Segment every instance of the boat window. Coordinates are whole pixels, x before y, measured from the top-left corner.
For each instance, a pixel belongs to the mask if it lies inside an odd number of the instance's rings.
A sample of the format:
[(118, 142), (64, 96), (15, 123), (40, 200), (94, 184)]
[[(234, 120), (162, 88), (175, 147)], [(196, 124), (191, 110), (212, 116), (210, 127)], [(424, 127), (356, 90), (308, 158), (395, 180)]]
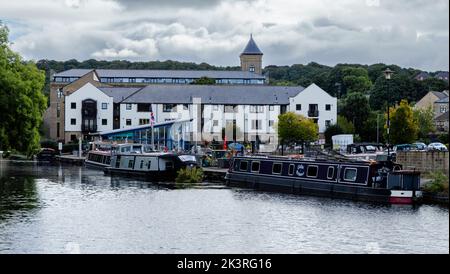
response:
[(106, 157), (105, 164), (110, 165), (110, 161), (111, 163), (110, 159), (111, 161), (110, 156), (106, 156), (105, 159)]
[(327, 174), (327, 179), (333, 179), (334, 175), (335, 169), (333, 166), (329, 166), (331, 167), (328, 167)]
[(127, 147), (122, 147), (121, 150), (121, 152), (130, 152), (131, 148), (130, 146), (125, 146)]
[(349, 181), (356, 181), (357, 171), (357, 169), (355, 168), (345, 168), (344, 173), (344, 180)]
[(140, 165), (140, 169), (142, 169), (143, 168), (144, 160), (141, 160)]
[(141, 151), (141, 147), (139, 146), (133, 146), (132, 154), (133, 153), (139, 153), (140, 155)]
[(166, 162), (165, 164), (166, 170), (169, 170), (173, 168), (173, 162)]
[(311, 177), (316, 178), (318, 174), (318, 166), (308, 166), (307, 169), (307, 177)]
[(272, 173), (275, 174), (281, 174), (282, 168), (282, 164), (280, 163), (274, 163), (273, 166)]
[(152, 168), (151, 167), (151, 161), (148, 161), (148, 169)]
[(259, 172), (260, 168), (260, 162), (252, 162), (251, 169), (252, 172)]
[(243, 171), (247, 171), (248, 167), (248, 162), (246, 161), (241, 161), (240, 164), (240, 170)]
[(128, 163), (128, 168), (133, 168), (134, 162), (134, 160), (130, 160)]
[(119, 168), (120, 166), (120, 162), (121, 158), (122, 157), (118, 156), (117, 156), (116, 161), (115, 165), (116, 163), (116, 168)]
[(294, 174), (295, 166), (294, 164), (290, 164), (289, 167), (288, 175), (291, 176)]

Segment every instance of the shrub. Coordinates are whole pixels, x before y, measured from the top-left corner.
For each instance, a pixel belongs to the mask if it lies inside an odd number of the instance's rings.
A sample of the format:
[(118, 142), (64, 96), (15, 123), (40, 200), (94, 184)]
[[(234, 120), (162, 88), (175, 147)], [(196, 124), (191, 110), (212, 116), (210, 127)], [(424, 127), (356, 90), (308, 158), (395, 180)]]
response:
[(187, 167), (179, 170), (178, 173), (177, 177), (175, 182), (176, 182), (177, 187), (185, 187), (186, 185), (190, 185), (202, 182), (203, 176), (203, 170), (200, 168), (195, 167), (191, 168)]
[(428, 183), (424, 186), (424, 190), (428, 192), (435, 193), (447, 193), (448, 195), (449, 187), (449, 181), (448, 177), (441, 172), (435, 172), (431, 174), (432, 180), (432, 181)]

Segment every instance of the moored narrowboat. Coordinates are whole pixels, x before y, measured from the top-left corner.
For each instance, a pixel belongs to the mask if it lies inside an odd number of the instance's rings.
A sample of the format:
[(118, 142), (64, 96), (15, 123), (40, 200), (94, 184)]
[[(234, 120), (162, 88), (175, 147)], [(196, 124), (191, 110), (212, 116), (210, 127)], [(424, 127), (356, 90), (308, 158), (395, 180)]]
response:
[(402, 170), (402, 166), (388, 161), (374, 161), (370, 162), (354, 161), (345, 162), (309, 159), (298, 160), (281, 157), (243, 157), (234, 157), (226, 176), (226, 180), (229, 185), (249, 187), (261, 190), (285, 192), (289, 193), (333, 197), (374, 202), (389, 203), (411, 204), (418, 201), (422, 195), (420, 188), (420, 173), (416, 171), (410, 171)]
[(175, 179), (179, 170), (187, 166), (192, 167), (197, 165), (195, 156), (191, 155), (180, 155), (170, 152), (166, 152), (154, 151), (150, 146), (141, 144), (122, 144), (113, 148), (109, 166), (104, 168), (105, 174), (116, 174), (130, 176), (138, 176), (144, 179), (154, 181), (165, 181)]

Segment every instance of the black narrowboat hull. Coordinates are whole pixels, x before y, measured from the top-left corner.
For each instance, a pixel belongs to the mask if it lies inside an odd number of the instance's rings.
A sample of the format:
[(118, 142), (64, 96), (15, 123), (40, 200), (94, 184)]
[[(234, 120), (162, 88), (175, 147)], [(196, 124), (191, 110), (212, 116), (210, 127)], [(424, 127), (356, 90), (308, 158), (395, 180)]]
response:
[(150, 181), (172, 181), (176, 178), (177, 174), (176, 170), (162, 171), (137, 170), (136, 170), (116, 168), (106, 167), (108, 168), (104, 168), (104, 173), (107, 175), (114, 175), (132, 177), (138, 178)]
[(370, 202), (385, 203), (391, 203), (391, 191), (386, 189), (380, 189), (368, 187), (364, 187), (355, 185), (348, 185), (326, 182), (301, 180), (301, 179), (267, 177), (263, 175), (253, 175), (234, 173), (228, 173), (226, 177), (229, 186), (234, 186), (250, 188), (263, 191), (279, 192), (300, 195), (305, 195), (326, 197), (346, 199)]

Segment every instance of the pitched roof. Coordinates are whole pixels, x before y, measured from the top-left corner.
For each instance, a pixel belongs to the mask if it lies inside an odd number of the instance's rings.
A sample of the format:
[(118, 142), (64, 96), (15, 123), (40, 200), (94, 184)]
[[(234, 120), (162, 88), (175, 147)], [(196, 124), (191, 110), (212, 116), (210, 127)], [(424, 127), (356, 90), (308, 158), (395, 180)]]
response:
[[(189, 104), (193, 102), (193, 98), (201, 98), (202, 102), (208, 104), (231, 104), (264, 105), (285, 105), (289, 104), (289, 98), (294, 96), (303, 91), (304, 87), (299, 86), (295, 87), (273, 86), (261, 86), (239, 85), (230, 86), (214, 85), (173, 85), (149, 85), (143, 88), (124, 100), (123, 103), (162, 103), (185, 104)], [(121, 89), (119, 86), (117, 89)]]
[(435, 103), (449, 103), (449, 98), (447, 95), (447, 97), (437, 100)]
[(253, 39), (252, 35), (251, 35), (249, 40), (244, 50), (241, 54), (254, 55), (263, 55), (263, 54)]
[(448, 121), (449, 119), (449, 111), (448, 111), (444, 113), (435, 118), (436, 121)]
[[(202, 70), (144, 70), (122, 69), (96, 69), (95, 71), (99, 77), (116, 77), (153, 78), (193, 78), (193, 79), (205, 77), (217, 79), (266, 79), (263, 75), (246, 71), (236, 71)], [(80, 77), (93, 70), (91, 69), (72, 69), (55, 74), (54, 77)]]
[(449, 72), (440, 72), (436, 74), (435, 77), (436, 78), (440, 78), (447, 79), (448, 81), (449, 76)]
[(430, 76), (427, 72), (423, 72), (423, 71), (421, 72), (414, 77), (415, 79), (419, 79), (421, 78), (425, 79), (430, 78)]
[(447, 96), (444, 92), (432, 91), (430, 92), (432, 93), (437, 97), (440, 99), (438, 100), (443, 99), (447, 97), (448, 99), (448, 94)]
[(113, 101), (114, 103), (118, 103), (122, 101), (137, 91), (141, 89), (141, 87), (123, 87), (119, 88), (113, 87), (100, 87), (97, 89), (99, 89), (107, 95), (111, 97), (113, 97)]

